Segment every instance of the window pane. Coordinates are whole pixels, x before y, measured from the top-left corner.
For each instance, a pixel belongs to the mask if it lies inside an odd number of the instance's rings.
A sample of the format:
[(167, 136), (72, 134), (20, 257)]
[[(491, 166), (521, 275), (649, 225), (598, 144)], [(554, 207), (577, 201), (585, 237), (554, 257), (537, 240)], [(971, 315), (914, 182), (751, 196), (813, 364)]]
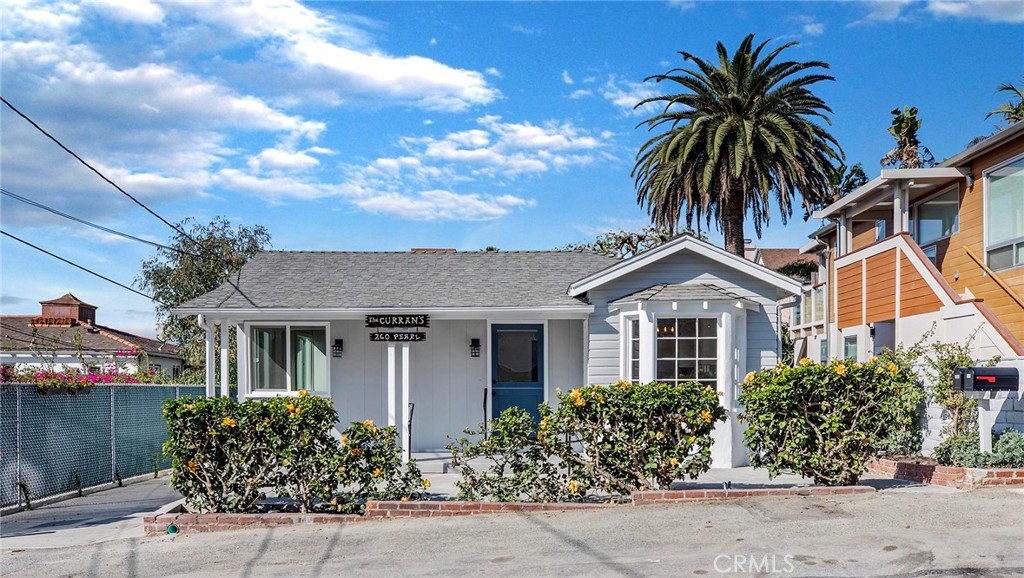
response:
[(844, 357), (848, 359), (857, 359), (857, 336), (851, 336), (844, 338)]
[(327, 377), (326, 329), (322, 327), (293, 327), (291, 331), (292, 365), (292, 381), (294, 390), (323, 391), (328, 391)]
[(696, 373), (696, 369), (697, 361), (692, 361), (680, 360), (678, 366), (677, 377), (679, 380), (690, 381), (695, 380), (697, 376)]
[(823, 340), (820, 342), (819, 361), (823, 363), (828, 361), (828, 346), (827, 341)]
[(630, 321), (630, 337), (633, 339), (639, 339), (639, 319), (634, 319)]
[(917, 216), (916, 239), (919, 244), (924, 244), (942, 237), (950, 235), (958, 230), (959, 198), (959, 192), (956, 188), (921, 204), (916, 207)]
[(698, 377), (701, 379), (713, 380), (717, 378), (717, 361), (700, 361), (698, 364)]
[(990, 244), (997, 244), (1019, 238), (1024, 236), (1024, 158), (997, 170), (988, 175), (988, 186), (989, 208), (987, 212), (988, 222), (988, 240)]
[(676, 325), (674, 319), (659, 319), (657, 323), (657, 337), (673, 337), (676, 333)]
[(717, 336), (717, 320), (713, 318), (704, 318), (699, 320), (699, 337), (713, 337)]
[(672, 359), (676, 357), (676, 349), (675, 345), (676, 341), (675, 339), (657, 339), (657, 357), (661, 359)]
[(678, 319), (680, 335), (680, 337), (696, 337), (696, 319)]
[(675, 373), (675, 361), (669, 361), (659, 360), (657, 363), (657, 369), (656, 380), (670, 380), (674, 379)]
[(698, 349), (699, 357), (703, 359), (717, 359), (717, 339), (700, 339)]
[(253, 327), (251, 331), (251, 364), (252, 384), (253, 390), (267, 390), (271, 389), (282, 390), (287, 388), (286, 367), (286, 338), (285, 327)]
[(533, 330), (497, 330), (497, 337), (497, 381), (502, 382), (538, 382), (538, 349), (537, 332)]
[(1013, 246), (1006, 246), (1001, 248), (988, 251), (988, 266), (993, 269), (1009, 268), (1013, 266)]
[(696, 357), (696, 340), (692, 339), (680, 339), (678, 342), (678, 358), (692, 358)]
[(639, 361), (633, 361), (631, 364), (631, 373), (630, 378), (633, 382), (639, 379)]

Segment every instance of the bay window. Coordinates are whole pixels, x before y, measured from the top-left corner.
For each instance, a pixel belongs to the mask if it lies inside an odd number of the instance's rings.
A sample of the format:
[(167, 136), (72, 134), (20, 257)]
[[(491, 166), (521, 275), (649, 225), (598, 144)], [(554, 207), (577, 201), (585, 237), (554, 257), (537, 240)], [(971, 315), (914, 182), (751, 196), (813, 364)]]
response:
[(717, 384), (718, 366), (718, 321), (714, 318), (673, 318), (657, 318), (656, 325), (656, 356), (655, 379), (660, 382), (675, 384), (694, 381), (713, 385)]
[(253, 392), (292, 392), (302, 390), (321, 392), (329, 392), (329, 371), (327, 351), (327, 325), (295, 325), (285, 324), (272, 326), (252, 326), (249, 331), (250, 345), (250, 383)]
[(986, 249), (988, 266), (993, 269), (1003, 269), (1024, 265), (1024, 157), (1020, 157), (986, 174), (985, 184), (987, 197), (986, 218), (987, 245)]

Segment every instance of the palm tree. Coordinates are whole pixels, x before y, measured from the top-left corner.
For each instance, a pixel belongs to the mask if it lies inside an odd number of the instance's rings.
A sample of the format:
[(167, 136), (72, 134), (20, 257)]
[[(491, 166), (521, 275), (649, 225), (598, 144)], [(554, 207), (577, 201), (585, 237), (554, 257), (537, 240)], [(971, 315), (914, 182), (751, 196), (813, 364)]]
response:
[(696, 66), (696, 70), (678, 68), (645, 79), (679, 84), (685, 92), (644, 99), (637, 107), (651, 102), (664, 103), (664, 110), (639, 124), (651, 130), (662, 126), (668, 129), (645, 143), (639, 151), (632, 174), (636, 180), (638, 205), (646, 206), (655, 226), (675, 231), (683, 214), (689, 227), (694, 219), (713, 221), (724, 234), (726, 251), (739, 255), (744, 253), (744, 220), (749, 210), (758, 236), (769, 219), (772, 198), (778, 205), (784, 224), (792, 214), (793, 196), (799, 194), (806, 209), (820, 202), (828, 187), (828, 176), (833, 169), (832, 161), (843, 158), (838, 142), (816, 120), (831, 123), (826, 113), (833, 112), (807, 87), (821, 81), (835, 80), (830, 75), (816, 74), (797, 75), (812, 68), (828, 68), (827, 62), (776, 62), (778, 55), (797, 42), (786, 43), (761, 57), (768, 41), (754, 47), (754, 35), (748, 35), (730, 59), (722, 42), (717, 43), (718, 66), (686, 52), (678, 53)]
[(934, 157), (927, 147), (922, 146), (918, 138), (918, 132), (922, 124), (921, 120), (917, 118), (918, 108), (904, 106), (902, 112), (898, 107), (890, 112), (894, 117), (888, 132), (896, 139), (897, 145), (879, 161), (882, 166), (892, 166), (911, 169), (917, 168), (930, 167), (934, 165)]
[[(990, 112), (985, 118), (988, 118), (994, 115), (1002, 115), (1004, 120), (1011, 125), (1024, 119), (1024, 82), (1019, 88), (1007, 82), (1001, 85), (997, 88), (997, 92), (1007, 92), (1011, 94), (1011, 101), (1001, 104), (999, 108)], [(1015, 97), (1016, 103), (1011, 102)]]

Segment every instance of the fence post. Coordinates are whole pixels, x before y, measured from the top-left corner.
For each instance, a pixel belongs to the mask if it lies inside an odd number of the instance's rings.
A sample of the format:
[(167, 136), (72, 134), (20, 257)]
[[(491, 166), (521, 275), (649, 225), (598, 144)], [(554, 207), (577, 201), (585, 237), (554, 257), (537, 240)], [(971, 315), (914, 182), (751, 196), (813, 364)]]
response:
[(22, 481), (21, 470), (22, 436), (21, 419), (22, 409), (21, 399), (22, 397), (22, 384), (15, 385), (16, 399), (16, 486), (17, 504), (19, 508), (22, 506), (22, 493), (20, 485)]
[(115, 406), (114, 401), (115, 391), (115, 387), (112, 383), (109, 388), (109, 415), (111, 446), (111, 465), (110, 478), (112, 482), (116, 481), (117, 476), (116, 443), (115, 414)]

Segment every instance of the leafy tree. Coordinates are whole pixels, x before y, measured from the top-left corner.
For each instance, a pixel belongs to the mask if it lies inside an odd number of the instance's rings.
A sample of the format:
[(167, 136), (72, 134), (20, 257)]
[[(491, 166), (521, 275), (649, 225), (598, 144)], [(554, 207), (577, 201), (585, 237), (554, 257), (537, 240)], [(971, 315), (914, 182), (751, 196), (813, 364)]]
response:
[(923, 121), (917, 118), (918, 108), (904, 106), (902, 111), (898, 108), (892, 110), (893, 121), (888, 131), (897, 141), (896, 146), (883, 157), (879, 163), (883, 166), (894, 166), (898, 168), (919, 168), (930, 167), (935, 164), (934, 157), (927, 147), (922, 146), (918, 138), (918, 133)]
[[(164, 304), (156, 304), (156, 311), (162, 339), (178, 343), (187, 365), (202, 366), (205, 360), (204, 333), (194, 317), (178, 318), (171, 313), (171, 308), (211, 291), (234, 276), (251, 257), (270, 245), (271, 235), (263, 225), (234, 227), (228, 219), (217, 216), (208, 224), (202, 224), (190, 217), (177, 224), (177, 231), (167, 243), (168, 249), (158, 249), (157, 255), (143, 261), (141, 272), (134, 284)], [(234, 343), (230, 355), (234, 358)]]
[(1008, 92), (1011, 96), (1011, 100), (1000, 105), (1000, 107), (990, 112), (986, 117), (986, 119), (994, 115), (1001, 115), (1008, 124), (1013, 124), (1024, 119), (1024, 81), (1019, 88), (1010, 83), (1002, 84), (997, 88), (997, 92)]
[(835, 160), (843, 158), (838, 143), (817, 120), (829, 123), (830, 108), (808, 88), (813, 84), (835, 78), (819, 73), (801, 74), (810, 69), (830, 67), (823, 61), (776, 61), (780, 54), (797, 43), (789, 42), (763, 55), (767, 41), (754, 47), (754, 34), (746, 37), (731, 58), (722, 42), (717, 44), (718, 65), (686, 52), (678, 53), (696, 66), (696, 70), (678, 68), (646, 79), (677, 84), (686, 91), (641, 100), (637, 107), (653, 102), (664, 105), (664, 110), (641, 123), (649, 129), (667, 128), (640, 147), (632, 174), (636, 180), (638, 204), (645, 205), (655, 226), (674, 231), (684, 214), (689, 227), (694, 219), (714, 222), (725, 235), (725, 250), (742, 256), (744, 248), (744, 220), (749, 213), (759, 237), (770, 216), (770, 203), (774, 197), (784, 224), (791, 215), (794, 196), (799, 195), (805, 208), (820, 202), (828, 187), (828, 176)]
[(653, 227), (647, 227), (638, 232), (626, 231), (622, 229), (601, 234), (592, 241), (580, 243), (571, 243), (564, 246), (562, 250), (588, 250), (615, 257), (627, 258), (657, 246), (685, 234), (689, 234), (703, 238), (699, 233), (695, 234), (691, 230), (677, 232), (672, 230)]

